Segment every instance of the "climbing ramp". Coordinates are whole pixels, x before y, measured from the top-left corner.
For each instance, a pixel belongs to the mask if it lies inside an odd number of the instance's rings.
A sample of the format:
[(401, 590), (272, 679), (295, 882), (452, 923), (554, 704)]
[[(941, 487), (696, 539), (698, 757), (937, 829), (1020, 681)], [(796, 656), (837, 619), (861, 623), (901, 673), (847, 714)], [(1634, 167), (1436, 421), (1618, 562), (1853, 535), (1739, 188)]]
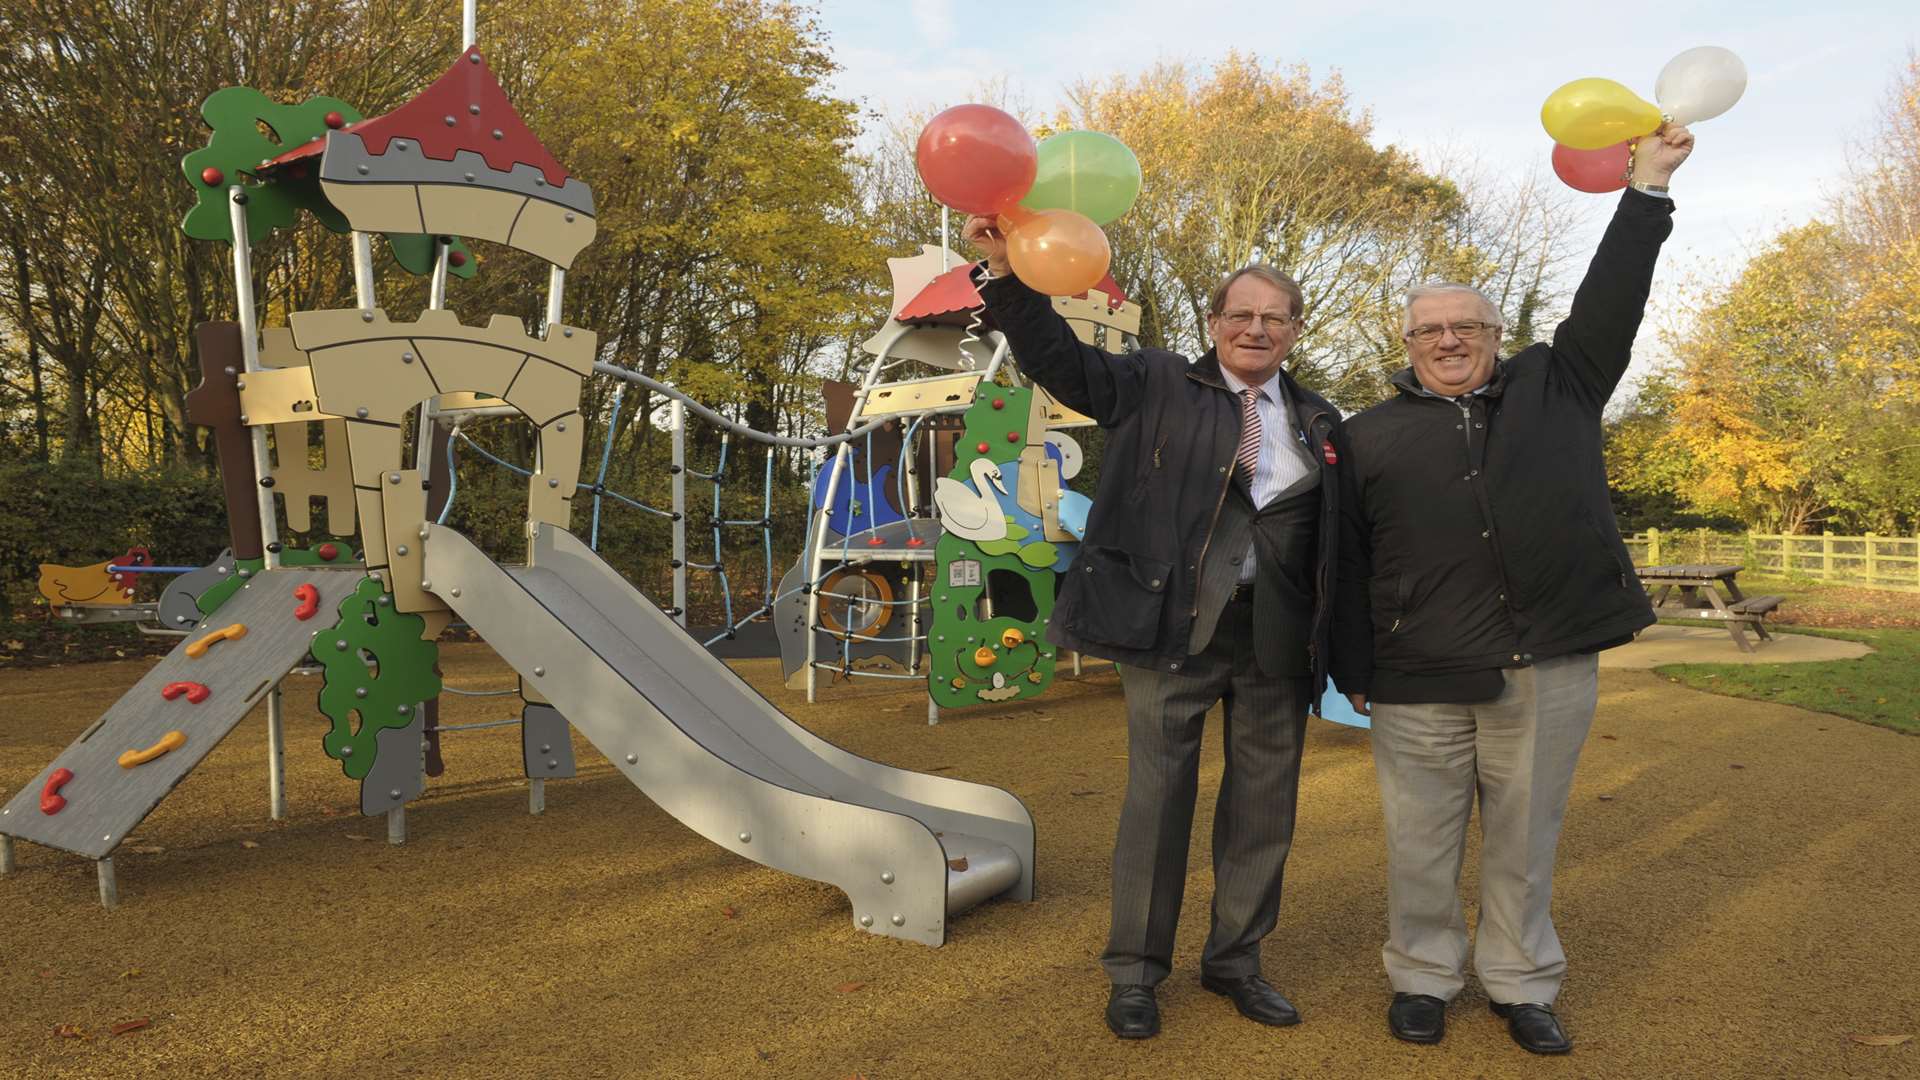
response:
[(1017, 797), (999, 788), (897, 769), (854, 755), (811, 734), (759, 695), (574, 536), (549, 524), (539, 525), (531, 567), (501, 567), (452, 529), (430, 525), (425, 544), (425, 570), (433, 590), (660, 808), (716, 844), (763, 865), (833, 885), (848, 895), (856, 925), (876, 933), (938, 945), (944, 942), (949, 918), (993, 896), (1031, 900), (1034, 832), (1031, 817)]
[(298, 567), (259, 571), (0, 810), (0, 834), (98, 859), (107, 858), (141, 821), (187, 776), (309, 651), (313, 634), (334, 624), (339, 606), (365, 576), (359, 568)]

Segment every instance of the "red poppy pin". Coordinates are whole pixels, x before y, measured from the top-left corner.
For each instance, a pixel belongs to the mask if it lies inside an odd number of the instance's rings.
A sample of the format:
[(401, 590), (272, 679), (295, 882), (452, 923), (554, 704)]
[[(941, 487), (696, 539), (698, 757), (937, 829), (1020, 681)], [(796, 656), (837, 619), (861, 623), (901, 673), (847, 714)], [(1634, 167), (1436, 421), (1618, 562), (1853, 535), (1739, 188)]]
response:
[(1324, 461), (1329, 465), (1338, 465), (1338, 456), (1334, 447), (1330, 440), (1324, 440), (1322, 448)]

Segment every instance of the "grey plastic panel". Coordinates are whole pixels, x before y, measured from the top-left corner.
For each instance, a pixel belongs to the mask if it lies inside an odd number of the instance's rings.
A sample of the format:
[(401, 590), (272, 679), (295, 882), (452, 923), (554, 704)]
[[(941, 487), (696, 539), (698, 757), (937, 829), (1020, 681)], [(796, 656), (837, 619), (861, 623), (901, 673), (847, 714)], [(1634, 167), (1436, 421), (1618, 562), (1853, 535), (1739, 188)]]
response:
[(576, 775), (575, 759), (568, 724), (559, 711), (547, 705), (529, 704), (524, 707), (522, 716), (523, 758), (526, 775), (531, 779), (551, 779), (570, 778)]
[(594, 199), (587, 183), (571, 176), (559, 188), (547, 183), (539, 167), (517, 163), (510, 172), (501, 172), (489, 166), (482, 155), (472, 150), (459, 150), (450, 162), (425, 157), (414, 139), (402, 137), (391, 139), (384, 154), (376, 157), (367, 152), (362, 137), (349, 131), (330, 132), (321, 164), (321, 179), (337, 182), (465, 185), (473, 182), (551, 202), (588, 215), (594, 215)]
[(899, 770), (856, 756), (815, 737), (768, 703), (569, 533), (543, 524), (535, 542), (534, 567), (508, 572), (449, 529), (431, 526), (426, 547), (427, 574), (440, 595), (617, 767), (662, 808), (711, 841), (767, 866), (831, 884), (849, 895), (856, 924), (878, 933), (940, 945), (950, 912), (948, 842), (980, 861), (979, 884), (963, 887), (963, 899), (1032, 896), (1033, 826), (1020, 800), (998, 788)]
[(197, 605), (200, 596), (233, 574), (236, 565), (231, 548), (223, 550), (211, 564), (175, 578), (164, 589), (160, 598), (158, 613), (161, 625), (168, 629), (183, 630), (197, 625), (203, 617)]
[[(96, 859), (106, 856), (214, 748), (306, 653), (313, 634), (335, 622), (337, 608), (365, 576), (359, 569), (304, 567), (259, 572), (156, 666), (0, 810), (0, 832)], [(117, 760), (123, 752), (151, 747), (174, 729), (186, 735), (185, 745), (145, 764), (123, 770)], [(69, 803), (55, 815), (42, 814), (39, 797), (46, 780), (61, 767), (75, 774), (62, 790)], [(309, 582), (320, 591), (320, 611), (306, 622), (295, 619), (294, 588)], [(176, 681), (200, 682), (212, 691), (207, 699), (194, 705), (183, 696), (166, 700), (161, 689)], [(244, 637), (214, 643), (197, 659), (186, 654), (197, 642), (237, 622), (248, 627)]]
[(410, 724), (401, 728), (387, 728), (377, 731), (374, 763), (361, 786), (361, 814), (368, 816), (378, 816), (419, 798), (425, 788), (423, 745), (426, 718), (424, 708), (415, 706)]

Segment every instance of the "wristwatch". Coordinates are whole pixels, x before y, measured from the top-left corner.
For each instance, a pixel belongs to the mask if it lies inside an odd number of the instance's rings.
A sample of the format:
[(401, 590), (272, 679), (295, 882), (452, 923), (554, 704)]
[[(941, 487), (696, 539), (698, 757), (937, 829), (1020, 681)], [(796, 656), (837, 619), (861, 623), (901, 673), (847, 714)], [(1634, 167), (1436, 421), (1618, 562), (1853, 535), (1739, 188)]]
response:
[(1629, 186), (1643, 193), (1660, 198), (1670, 198), (1669, 189), (1666, 185), (1657, 185), (1638, 181), (1634, 181)]

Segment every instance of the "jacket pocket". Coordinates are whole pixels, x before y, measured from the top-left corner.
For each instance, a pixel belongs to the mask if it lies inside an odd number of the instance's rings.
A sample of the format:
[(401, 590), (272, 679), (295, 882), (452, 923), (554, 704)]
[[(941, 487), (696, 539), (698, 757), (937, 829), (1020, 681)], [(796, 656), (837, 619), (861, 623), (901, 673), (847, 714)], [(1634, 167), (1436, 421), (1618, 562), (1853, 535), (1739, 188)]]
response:
[(1157, 640), (1172, 563), (1135, 556), (1119, 548), (1084, 543), (1072, 571), (1077, 579), (1076, 611), (1068, 628), (1086, 640), (1129, 649), (1149, 649)]
[(1377, 575), (1370, 583), (1370, 593), (1373, 599), (1372, 608), (1373, 623), (1376, 634), (1387, 635), (1398, 632), (1404, 624), (1407, 607), (1409, 585), (1407, 575), (1403, 573)]
[(1618, 540), (1617, 532), (1609, 536), (1609, 531), (1601, 526), (1590, 511), (1583, 510), (1581, 515), (1587, 526), (1588, 533), (1598, 544), (1604, 562), (1600, 563), (1609, 578), (1616, 578), (1620, 587), (1625, 587), (1632, 583), (1637, 583), (1637, 576), (1631, 562), (1622, 558), (1624, 547)]

